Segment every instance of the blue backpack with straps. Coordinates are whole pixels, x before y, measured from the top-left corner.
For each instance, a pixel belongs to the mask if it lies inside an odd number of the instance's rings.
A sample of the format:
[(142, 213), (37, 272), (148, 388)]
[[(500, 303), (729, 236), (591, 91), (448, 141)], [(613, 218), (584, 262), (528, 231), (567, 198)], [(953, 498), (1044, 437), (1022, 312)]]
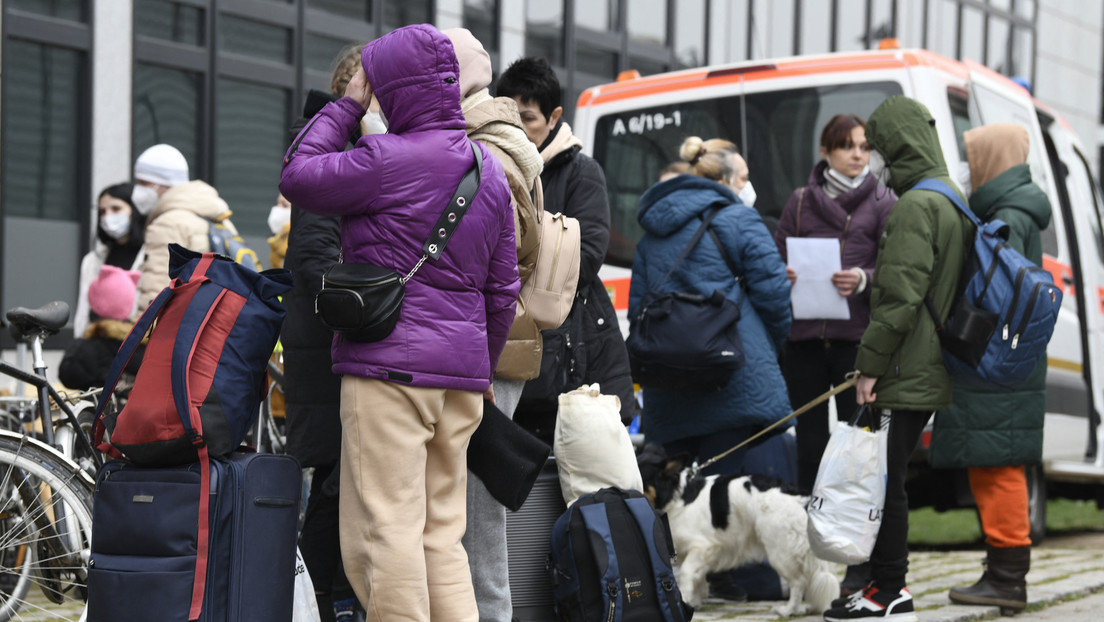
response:
[(947, 184), (936, 179), (924, 179), (912, 188), (936, 192), (946, 197), (975, 224), (976, 232), (971, 251), (967, 255), (950, 315), (945, 321), (941, 321), (930, 296), (925, 297), (925, 303), (934, 321), (943, 351), (944, 364), (952, 377), (995, 389), (1014, 390), (1024, 383), (1044, 356), (1057, 319), (1062, 300), (1062, 290), (1055, 286), (1051, 274), (1024, 257), (1008, 243), (1009, 225), (997, 219), (982, 222)]
[(682, 601), (673, 572), (674, 549), (666, 515), (658, 512), (639, 491), (604, 488), (595, 493), (583, 495), (560, 516), (553, 526), (548, 567), (552, 571), (553, 594), (558, 619), (572, 622), (686, 622), (692, 618), (693, 609)]

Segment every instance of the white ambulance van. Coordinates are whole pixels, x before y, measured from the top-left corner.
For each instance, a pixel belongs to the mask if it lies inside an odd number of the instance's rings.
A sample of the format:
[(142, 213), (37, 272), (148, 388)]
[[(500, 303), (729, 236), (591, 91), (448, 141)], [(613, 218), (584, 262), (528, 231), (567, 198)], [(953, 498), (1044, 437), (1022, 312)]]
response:
[[(667, 163), (677, 160), (678, 147), (688, 135), (729, 138), (742, 147), (758, 197), (755, 206), (770, 226), (778, 217), (793, 189), (805, 185), (818, 156), (820, 129), (836, 113), (854, 113), (866, 118), (886, 97), (903, 94), (923, 102), (935, 117), (945, 158), (952, 176), (966, 157), (962, 133), (972, 127), (997, 122), (1016, 122), (1028, 128), (1031, 139), (1029, 163), (1034, 181), (1046, 191), (1053, 207), (1053, 223), (1044, 233), (1044, 266), (1064, 289), (1062, 314), (1048, 350), (1048, 411), (1043, 466), (1029, 471), (1033, 500), (1033, 532), (1039, 537), (1045, 521), (1046, 484), (1052, 494), (1104, 501), (1104, 434), (1099, 414), (1104, 403), (1104, 239), (1101, 196), (1084, 150), (1070, 126), (1014, 82), (976, 63), (956, 61), (924, 50), (883, 50), (762, 60), (625, 79), (586, 90), (579, 98), (573, 129), (605, 170), (612, 216), (611, 242), (602, 276), (619, 311), (627, 309), (630, 269), (636, 244), (643, 232), (636, 221), (637, 201)], [(965, 476), (937, 472), (930, 490), (912, 489), (916, 503), (942, 508), (971, 502)]]

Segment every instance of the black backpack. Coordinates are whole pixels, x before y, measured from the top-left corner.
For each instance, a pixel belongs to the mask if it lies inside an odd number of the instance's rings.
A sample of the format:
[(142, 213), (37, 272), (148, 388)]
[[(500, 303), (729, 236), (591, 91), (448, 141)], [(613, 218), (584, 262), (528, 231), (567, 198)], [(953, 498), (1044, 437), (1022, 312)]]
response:
[(573, 622), (686, 622), (692, 618), (692, 608), (683, 602), (675, 581), (672, 567), (676, 558), (666, 515), (656, 511), (639, 491), (605, 488), (595, 493), (582, 496), (559, 517), (552, 529), (549, 567), (552, 573), (553, 595), (558, 618)]

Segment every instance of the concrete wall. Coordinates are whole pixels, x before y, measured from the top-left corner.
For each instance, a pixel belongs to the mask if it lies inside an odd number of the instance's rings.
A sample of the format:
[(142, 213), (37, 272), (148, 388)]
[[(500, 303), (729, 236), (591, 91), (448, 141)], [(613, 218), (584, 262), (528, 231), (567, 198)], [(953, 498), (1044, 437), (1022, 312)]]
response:
[(1040, 100), (1053, 108), (1072, 125), (1087, 149), (1086, 157), (1095, 163), (1098, 159), (1098, 145), (1104, 142), (1104, 128), (1101, 124), (1101, 86), (1104, 58), (1104, 3), (1094, 1), (1040, 0), (1038, 17), (1035, 96)]

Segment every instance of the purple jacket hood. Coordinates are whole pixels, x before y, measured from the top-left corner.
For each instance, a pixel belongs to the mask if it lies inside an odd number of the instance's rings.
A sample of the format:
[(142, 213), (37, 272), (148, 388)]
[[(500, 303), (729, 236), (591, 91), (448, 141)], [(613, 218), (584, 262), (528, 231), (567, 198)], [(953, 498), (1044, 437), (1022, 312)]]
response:
[[(344, 262), (376, 264), (407, 274), (422, 256), (421, 249), (463, 176), (473, 164), (472, 144), (467, 139), (456, 78), (457, 63), (450, 40), (429, 25), (403, 27), (368, 44), (362, 54), (366, 75), (390, 124), (388, 134), (362, 136), (353, 148), (345, 152), (346, 141), (365, 112), (352, 98), (342, 98), (325, 106), (304, 128), (287, 152), (280, 189), (293, 204), (313, 213), (341, 217), (341, 239)], [(439, 261), (427, 260), (408, 283), (399, 321), (392, 335), (377, 343), (358, 343), (335, 337), (332, 353), (334, 372), (418, 386), (477, 391), (485, 391), (512, 322), (519, 285), (510, 194), (501, 164), (478, 144), (483, 154), (482, 183)]]

